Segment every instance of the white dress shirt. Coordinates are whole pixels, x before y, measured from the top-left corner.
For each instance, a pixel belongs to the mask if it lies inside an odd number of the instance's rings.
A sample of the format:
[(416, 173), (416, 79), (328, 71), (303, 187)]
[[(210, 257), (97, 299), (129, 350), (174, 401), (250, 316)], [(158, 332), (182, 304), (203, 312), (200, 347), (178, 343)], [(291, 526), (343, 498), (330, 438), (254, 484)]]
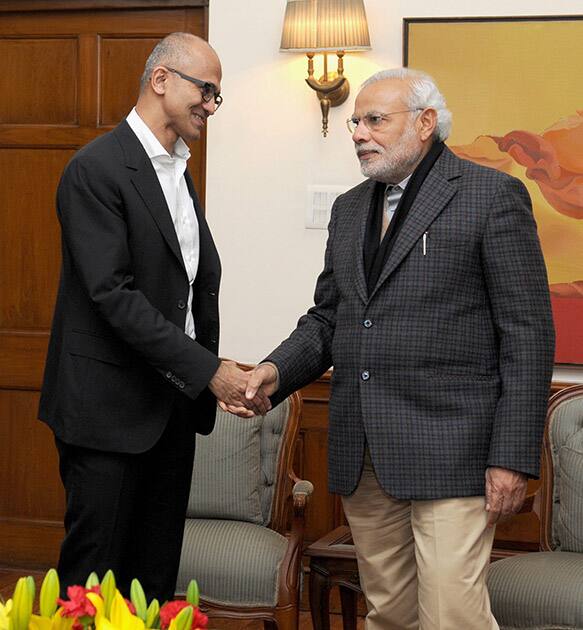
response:
[(172, 218), (189, 281), (189, 291), (186, 310), (185, 333), (194, 340), (196, 336), (192, 310), (193, 292), (193, 283), (197, 273), (199, 261), (200, 249), (199, 227), (192, 199), (189, 193), (184, 175), (190, 152), (185, 142), (179, 137), (173, 148), (173, 155), (168, 154), (154, 134), (142, 119), (134, 107), (126, 119), (129, 125), (138, 138), (150, 159), (156, 173)]

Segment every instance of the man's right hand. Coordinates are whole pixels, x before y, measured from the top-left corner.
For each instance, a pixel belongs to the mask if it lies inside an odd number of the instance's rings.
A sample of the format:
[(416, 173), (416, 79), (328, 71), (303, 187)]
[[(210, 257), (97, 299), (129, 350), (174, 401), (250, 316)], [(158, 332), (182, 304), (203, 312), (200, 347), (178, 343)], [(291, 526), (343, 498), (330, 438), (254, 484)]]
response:
[[(219, 404), (222, 409), (240, 417), (249, 417), (253, 415), (248, 408), (251, 402), (259, 399), (263, 400), (264, 396), (269, 401), (267, 397), (277, 391), (279, 383), (279, 375), (277, 369), (273, 364), (267, 363), (263, 363), (258, 365), (253, 371), (245, 373), (248, 378), (245, 395), (245, 400), (244, 404), (233, 404), (223, 400), (219, 400)], [(271, 408), (270, 402), (268, 407)]]
[(252, 397), (245, 396), (250, 372), (243, 371), (232, 361), (222, 360), (216, 372), (211, 379), (208, 386), (219, 402), (222, 409), (231, 411), (231, 408), (239, 411), (238, 415), (249, 417), (255, 415), (265, 415), (272, 407), (267, 395), (262, 391), (256, 391)]
[(279, 375), (276, 366), (270, 363), (261, 363), (252, 370), (249, 377), (246, 390), (246, 396), (247, 400), (251, 400), (256, 396), (259, 391), (263, 391), (267, 396), (271, 396), (278, 389), (279, 383)]

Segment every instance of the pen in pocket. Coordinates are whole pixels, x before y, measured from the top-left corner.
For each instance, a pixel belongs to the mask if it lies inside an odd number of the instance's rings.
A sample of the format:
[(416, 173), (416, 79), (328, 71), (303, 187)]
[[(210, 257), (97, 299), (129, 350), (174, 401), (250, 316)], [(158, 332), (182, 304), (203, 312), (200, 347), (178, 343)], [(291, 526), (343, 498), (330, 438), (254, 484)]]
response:
[(426, 232), (423, 234), (422, 243), (422, 248), (423, 256), (425, 256), (427, 252), (427, 240), (428, 232)]

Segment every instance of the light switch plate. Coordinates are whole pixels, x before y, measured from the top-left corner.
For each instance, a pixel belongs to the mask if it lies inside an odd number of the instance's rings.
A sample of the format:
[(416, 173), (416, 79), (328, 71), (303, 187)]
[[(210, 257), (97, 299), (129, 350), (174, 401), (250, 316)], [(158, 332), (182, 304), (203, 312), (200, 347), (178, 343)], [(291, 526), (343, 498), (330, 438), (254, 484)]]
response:
[(348, 190), (350, 186), (342, 185), (314, 185), (308, 187), (308, 198), (306, 208), (305, 227), (308, 229), (326, 229), (329, 223), (332, 205), (338, 196)]

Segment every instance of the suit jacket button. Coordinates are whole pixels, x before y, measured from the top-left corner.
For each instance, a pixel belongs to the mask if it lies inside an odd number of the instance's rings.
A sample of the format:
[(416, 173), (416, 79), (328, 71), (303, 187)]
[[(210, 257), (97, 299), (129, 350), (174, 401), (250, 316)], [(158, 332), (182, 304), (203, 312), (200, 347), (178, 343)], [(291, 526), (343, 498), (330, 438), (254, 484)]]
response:
[(181, 381), (180, 380), (179, 384), (178, 384), (180, 389), (184, 389), (185, 387), (185, 383)]
[(216, 296), (216, 292), (212, 291), (210, 291), (208, 292), (209, 296), (214, 297)]
[(366, 319), (365, 321), (364, 319), (363, 326), (366, 328), (371, 328), (373, 325), (372, 321), (370, 319)]
[(171, 379), (173, 375), (171, 371), (168, 371), (165, 376), (167, 377), (165, 378)]
[(365, 381), (369, 380), (370, 376), (370, 372), (367, 370), (366, 370), (361, 373), (361, 378), (364, 382)]
[(182, 310), (186, 307), (186, 302), (185, 304), (184, 300), (179, 300), (177, 304), (178, 308)]

